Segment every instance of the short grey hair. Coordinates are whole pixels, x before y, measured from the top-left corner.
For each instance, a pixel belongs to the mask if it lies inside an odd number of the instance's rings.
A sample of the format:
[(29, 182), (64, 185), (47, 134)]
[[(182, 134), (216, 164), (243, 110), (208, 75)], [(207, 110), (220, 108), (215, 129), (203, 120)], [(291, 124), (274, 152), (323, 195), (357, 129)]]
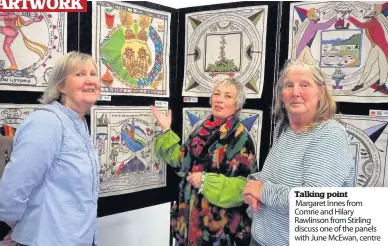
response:
[(236, 89), (237, 90), (236, 105), (237, 111), (238, 111), (242, 110), (244, 103), (245, 105), (246, 98), (245, 85), (236, 80), (235, 78), (231, 78), (227, 77), (228, 78), (224, 78), (217, 81), (216, 82), (213, 88), (212, 94), (210, 98), (210, 107), (212, 104), (212, 100), (213, 94), (214, 94), (217, 87), (221, 84), (226, 84), (233, 85)]
[(85, 63), (91, 60), (97, 71), (97, 65), (95, 61), (91, 55), (83, 53), (76, 51), (72, 51), (59, 58), (55, 64), (52, 70), (48, 81), (47, 86), (42, 96), (38, 101), (42, 104), (49, 104), (60, 99), (61, 101), (61, 95), (60, 90), (65, 84), (66, 79), (72, 67), (80, 65)]

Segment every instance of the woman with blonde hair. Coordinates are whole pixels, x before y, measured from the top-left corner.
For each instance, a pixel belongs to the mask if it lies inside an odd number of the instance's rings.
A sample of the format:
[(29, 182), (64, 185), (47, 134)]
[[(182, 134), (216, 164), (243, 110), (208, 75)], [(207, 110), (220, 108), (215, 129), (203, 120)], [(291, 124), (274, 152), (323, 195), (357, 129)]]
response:
[(315, 66), (298, 61), (288, 64), (282, 71), (276, 89), (275, 113), (277, 117), (277, 122), (274, 133), (274, 142), (261, 171), (249, 176), (249, 180), (243, 192), (245, 202), (249, 205), (253, 213), (252, 232), (252, 245), (273, 246), (289, 246), (289, 194), (291, 189), (295, 187), (349, 187), (354, 186), (355, 174), (355, 166), (345, 128), (337, 121), (333, 119), (336, 109), (335, 101), (327, 89), (324, 74)]
[(97, 244), (96, 226), (98, 193), (99, 189), (99, 163), (97, 154), (91, 140), (87, 123), (84, 117), (95, 103), (100, 93), (100, 83), (97, 65), (91, 55), (73, 51), (66, 54), (58, 59), (52, 71), (45, 91), (39, 101), (44, 105), (28, 115), (24, 121), (19, 125), (14, 138), (13, 150), (9, 161), (0, 180), (0, 220), (8, 223), (12, 228), (12, 232), (4, 238), (7, 244), (20, 246), (28, 245), (33, 246), (53, 245), (60, 246), (89, 246)]

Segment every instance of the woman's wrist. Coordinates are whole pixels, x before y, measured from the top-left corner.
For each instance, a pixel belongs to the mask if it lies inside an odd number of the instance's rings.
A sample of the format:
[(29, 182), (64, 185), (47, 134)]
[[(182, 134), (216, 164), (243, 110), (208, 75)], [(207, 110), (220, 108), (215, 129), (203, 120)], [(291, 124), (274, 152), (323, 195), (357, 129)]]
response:
[(201, 182), (198, 192), (199, 194), (203, 193), (204, 185), (204, 184), (206, 173), (207, 172), (203, 171), (201, 177)]

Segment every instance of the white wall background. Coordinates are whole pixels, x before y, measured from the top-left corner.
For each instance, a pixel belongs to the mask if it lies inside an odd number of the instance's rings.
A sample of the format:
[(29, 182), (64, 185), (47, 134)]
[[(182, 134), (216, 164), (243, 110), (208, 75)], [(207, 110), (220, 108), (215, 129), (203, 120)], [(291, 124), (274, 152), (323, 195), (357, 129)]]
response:
[(98, 218), (98, 224), (99, 242), (98, 246), (168, 246), (170, 238), (170, 203), (167, 203), (158, 205), (109, 216)]

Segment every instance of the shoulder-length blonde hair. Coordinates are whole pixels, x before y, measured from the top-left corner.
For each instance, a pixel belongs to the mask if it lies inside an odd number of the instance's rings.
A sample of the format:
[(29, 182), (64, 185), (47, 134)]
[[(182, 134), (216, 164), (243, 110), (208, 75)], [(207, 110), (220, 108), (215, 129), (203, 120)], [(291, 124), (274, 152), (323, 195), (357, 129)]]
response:
[(41, 97), (38, 101), (42, 104), (49, 104), (57, 100), (62, 100), (60, 90), (64, 85), (67, 77), (71, 70), (73, 66), (83, 64), (91, 60), (97, 72), (97, 65), (95, 61), (92, 56), (88, 54), (75, 51), (71, 51), (58, 59), (54, 66), (48, 81), (45, 91)]
[(282, 98), (283, 84), (286, 77), (289, 72), (294, 69), (303, 69), (311, 72), (313, 81), (317, 84), (316, 85), (322, 88), (320, 91), (320, 98), (318, 104), (318, 108), (315, 116), (312, 121), (308, 127), (308, 130), (310, 130), (322, 122), (331, 119), (333, 119), (336, 111), (336, 105), (335, 101), (333, 97), (327, 88), (327, 86), (324, 74), (314, 65), (305, 63), (297, 60), (298, 61), (288, 62), (285, 66), (280, 73), (279, 79), (275, 89), (275, 98), (274, 113), (278, 123), (279, 123), (281, 128), (285, 127), (285, 126), (290, 124), (287, 112), (283, 105)]

